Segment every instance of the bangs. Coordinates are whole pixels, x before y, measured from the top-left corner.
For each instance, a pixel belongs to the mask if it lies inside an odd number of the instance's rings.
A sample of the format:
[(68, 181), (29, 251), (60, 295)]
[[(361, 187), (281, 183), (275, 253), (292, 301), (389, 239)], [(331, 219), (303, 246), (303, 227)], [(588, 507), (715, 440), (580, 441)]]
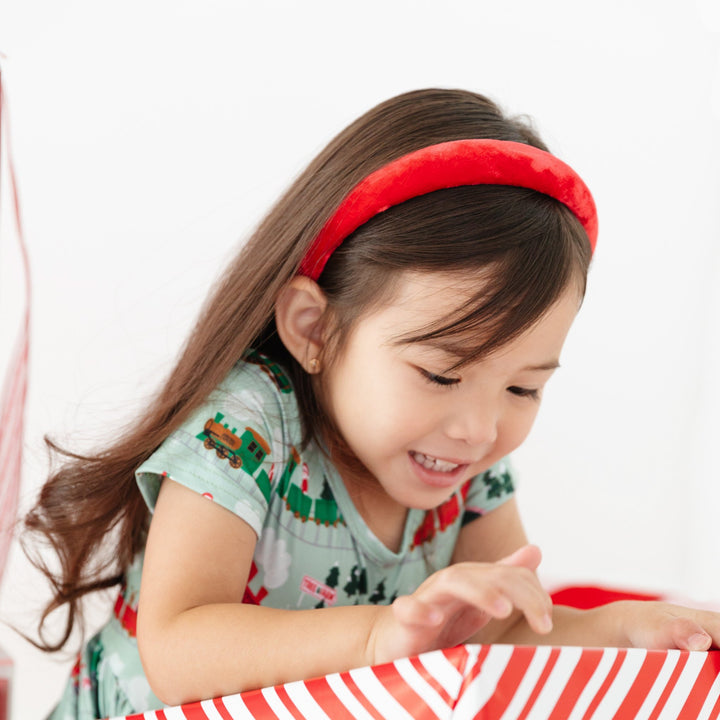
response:
[(415, 333), (397, 338), (400, 343), (419, 342), (433, 344), (461, 359), (455, 368), (479, 360), (517, 338), (539, 321), (572, 282), (576, 284), (580, 300), (584, 295), (591, 250), (586, 233), (572, 211), (551, 197), (523, 188), (486, 185), (441, 190), (411, 200), (378, 215), (356, 231), (332, 257), (320, 282), (334, 306), (344, 317), (340, 327), (349, 328), (360, 314), (379, 301), (388, 301), (400, 272), (437, 272), (457, 277), (467, 299), (455, 311)]
[(396, 337), (397, 344), (421, 343), (436, 347), (459, 361), (448, 369), (455, 370), (484, 358), (508, 344), (528, 330), (543, 317), (569, 284), (567, 276), (556, 278), (558, 285), (551, 287), (543, 282), (523, 286), (514, 281), (517, 277), (510, 266), (505, 272), (515, 293), (508, 292), (508, 285), (498, 289), (485, 287), (467, 300), (457, 311), (438, 322), (430, 324), (419, 332)]

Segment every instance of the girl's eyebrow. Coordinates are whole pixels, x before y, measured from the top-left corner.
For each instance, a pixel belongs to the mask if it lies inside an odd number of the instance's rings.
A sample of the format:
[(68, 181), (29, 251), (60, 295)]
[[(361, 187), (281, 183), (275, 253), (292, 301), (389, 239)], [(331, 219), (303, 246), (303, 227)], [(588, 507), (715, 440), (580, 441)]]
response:
[(431, 338), (426, 340), (418, 341), (409, 338), (401, 337), (393, 340), (391, 345), (400, 346), (411, 346), (429, 349), (433, 351), (439, 351), (448, 356), (449, 358), (460, 361), (465, 358), (459, 351), (458, 344), (447, 341), (443, 342), (442, 338)]
[[(459, 351), (457, 342), (447, 341), (443, 342), (443, 338), (430, 338), (418, 342), (411, 339), (397, 338), (393, 341), (392, 345), (414, 345), (421, 348), (425, 347), (431, 350), (440, 351), (452, 361), (456, 361), (456, 364), (462, 364), (465, 360), (465, 358)], [(560, 366), (560, 360), (554, 359), (534, 365), (526, 365), (520, 372), (546, 372), (549, 370), (557, 370)]]
[[(457, 349), (457, 344), (448, 342), (443, 342), (441, 338), (431, 339), (420, 342), (415, 342), (411, 340), (406, 340), (401, 338), (396, 340), (393, 344), (398, 345), (414, 345), (420, 347), (425, 347), (435, 351), (439, 351), (446, 355), (449, 359), (461, 363), (465, 360), (464, 356), (459, 353)], [(537, 364), (529, 365), (521, 369), (521, 372), (530, 372), (553, 371), (561, 367), (560, 363), (556, 358), (548, 361)]]
[(522, 369), (525, 371), (549, 371), (554, 370), (560, 367), (560, 363), (556, 360), (552, 360), (542, 364), (528, 366)]

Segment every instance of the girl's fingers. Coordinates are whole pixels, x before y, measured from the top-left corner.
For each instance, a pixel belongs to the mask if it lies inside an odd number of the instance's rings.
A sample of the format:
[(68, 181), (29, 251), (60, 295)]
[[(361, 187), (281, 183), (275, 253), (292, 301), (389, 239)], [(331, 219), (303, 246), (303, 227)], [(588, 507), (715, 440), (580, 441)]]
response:
[(671, 617), (661, 624), (647, 629), (647, 637), (638, 637), (633, 644), (658, 649), (707, 650), (711, 644), (711, 639), (699, 624), (690, 618), (682, 617)]
[(630, 603), (632, 623), (629, 633), (629, 640), (633, 646), (660, 649), (678, 649), (692, 651), (706, 651), (713, 646), (720, 647), (720, 614), (711, 612), (659, 603)]
[(551, 600), (528, 565), (534, 565), (537, 554), (534, 549), (528, 549), (509, 557), (506, 564), (457, 563), (435, 573), (411, 595), (399, 596), (391, 606), (379, 611), (377, 622), (367, 644), (375, 664), (405, 655), (412, 655), (431, 649), (454, 645), (472, 636), (492, 619), (508, 618), (516, 609), (524, 614), (531, 628), (540, 633), (548, 632), (552, 626), (550, 616)]
[(541, 562), (542, 556), (540, 549), (535, 545), (528, 544), (520, 548), (517, 551), (497, 562), (501, 564), (518, 567), (523, 567), (531, 571), (546, 604), (545, 611), (540, 617), (532, 616), (525, 612), (526, 618), (532, 629), (541, 634), (547, 634), (552, 628), (552, 614), (551, 616), (552, 603), (551, 599), (545, 590), (542, 589), (534, 574)]
[(413, 596), (399, 596), (392, 604), (393, 611), (396, 619), (404, 625), (410, 626), (429, 627), (434, 627), (440, 625), (443, 620), (443, 613), (433, 606)]
[(712, 638), (699, 627), (690, 634), (684, 633), (681, 639), (678, 643), (678, 648), (692, 651), (708, 651), (712, 645)]
[(708, 651), (713, 645), (720, 646), (720, 616), (715, 613), (706, 613), (702, 611), (695, 611), (689, 610), (687, 615), (684, 614), (673, 618), (669, 623), (675, 647), (683, 650), (698, 651)]
[(525, 567), (530, 570), (535, 571), (541, 563), (542, 557), (539, 547), (532, 545), (525, 545), (510, 555), (498, 561), (500, 564)]
[[(416, 595), (428, 605), (435, 606), (442, 610), (449, 609), (449, 614), (464, 605), (483, 611), (493, 618), (502, 619), (509, 617), (515, 608), (523, 613), (534, 631), (544, 634), (552, 628), (551, 613), (552, 601), (533, 572), (524, 565), (462, 563), (450, 567), (433, 576), (433, 582), (421, 587)], [(530, 550), (526, 557), (520, 556), (516, 560), (535, 560), (531, 557), (534, 551)]]

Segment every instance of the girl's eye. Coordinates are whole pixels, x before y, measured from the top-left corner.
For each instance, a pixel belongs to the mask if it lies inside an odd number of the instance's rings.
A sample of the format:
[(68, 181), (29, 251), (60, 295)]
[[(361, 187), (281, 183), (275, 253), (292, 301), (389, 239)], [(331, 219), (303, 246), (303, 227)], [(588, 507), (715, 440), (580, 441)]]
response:
[(449, 386), (458, 384), (460, 382), (460, 378), (452, 378), (435, 374), (421, 368), (418, 368), (422, 376), (430, 383), (442, 386)]
[(517, 386), (512, 386), (508, 388), (508, 391), (514, 395), (535, 400), (539, 399), (539, 390), (535, 389), (525, 388)]

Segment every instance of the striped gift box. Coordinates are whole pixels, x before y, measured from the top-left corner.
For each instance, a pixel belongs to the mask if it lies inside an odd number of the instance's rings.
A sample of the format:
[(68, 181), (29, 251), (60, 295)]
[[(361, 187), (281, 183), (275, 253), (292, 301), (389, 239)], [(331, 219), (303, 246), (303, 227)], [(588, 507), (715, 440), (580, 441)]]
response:
[(432, 652), (374, 667), (368, 667), (309, 680), (127, 717), (126, 720), (241, 720), (256, 719), (281, 720), (357, 718), (361, 720), (468, 720), (537, 718), (559, 720), (594, 718), (641, 719), (685, 718), (694, 720), (720, 717), (720, 652), (651, 651), (640, 649), (462, 645), (455, 648)]

